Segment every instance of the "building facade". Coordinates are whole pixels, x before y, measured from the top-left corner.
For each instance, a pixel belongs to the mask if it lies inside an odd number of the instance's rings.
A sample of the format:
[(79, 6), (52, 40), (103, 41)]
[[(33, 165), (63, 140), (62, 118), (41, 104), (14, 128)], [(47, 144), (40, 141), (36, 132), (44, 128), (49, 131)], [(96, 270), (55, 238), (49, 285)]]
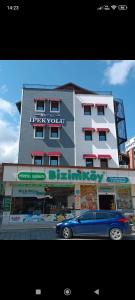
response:
[(96, 93), (77, 86), (74, 84), (70, 83), (59, 87), (48, 89), (44, 87), (40, 87), (24, 85), (22, 93), (22, 100), (16, 104), (21, 115), (19, 151), (18, 163), (51, 166), (75, 166), (111, 168), (119, 168), (119, 163), (120, 146), (126, 139), (126, 134), (123, 140), (119, 135), (119, 126), (122, 119), (117, 117), (118, 107), (119, 102), (114, 99), (112, 95)]
[(125, 148), (127, 155), (128, 153), (129, 161), (129, 168), (134, 169), (135, 167), (135, 137), (134, 137), (130, 139), (125, 143)]

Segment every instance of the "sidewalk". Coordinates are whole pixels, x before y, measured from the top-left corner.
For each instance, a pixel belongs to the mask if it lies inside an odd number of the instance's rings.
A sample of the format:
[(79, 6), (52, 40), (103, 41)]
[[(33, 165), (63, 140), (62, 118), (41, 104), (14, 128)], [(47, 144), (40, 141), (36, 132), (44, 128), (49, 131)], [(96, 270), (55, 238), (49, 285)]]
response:
[(35, 223), (31, 224), (33, 223), (29, 224), (6, 224), (0, 225), (0, 232), (2, 232), (12, 230), (27, 230), (31, 229), (29, 230), (42, 229), (55, 229), (57, 222), (46, 222), (45, 224)]

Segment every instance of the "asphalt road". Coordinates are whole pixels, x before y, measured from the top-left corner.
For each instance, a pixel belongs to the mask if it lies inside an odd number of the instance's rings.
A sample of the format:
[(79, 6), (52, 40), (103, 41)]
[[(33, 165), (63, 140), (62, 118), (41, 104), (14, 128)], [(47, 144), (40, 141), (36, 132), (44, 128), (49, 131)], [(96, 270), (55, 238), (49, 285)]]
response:
[[(24, 229), (12, 230), (6, 230), (8, 231), (1, 230), (0, 233), (0, 240), (65, 240), (63, 239), (58, 237), (55, 233), (55, 229), (48, 229), (44, 228), (46, 229), (28, 229), (22, 230)], [(77, 238), (73, 238), (70, 240), (107, 240), (107, 238), (89, 237), (84, 238), (80, 237), (75, 237)], [(127, 240), (135, 240), (135, 233), (130, 236), (126, 237)]]

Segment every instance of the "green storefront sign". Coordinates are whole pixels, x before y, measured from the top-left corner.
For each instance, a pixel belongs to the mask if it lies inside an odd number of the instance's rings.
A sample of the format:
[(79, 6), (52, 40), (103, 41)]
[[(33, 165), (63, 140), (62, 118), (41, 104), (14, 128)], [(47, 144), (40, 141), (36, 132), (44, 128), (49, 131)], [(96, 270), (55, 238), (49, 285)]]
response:
[(20, 172), (18, 175), (18, 179), (21, 180), (39, 180), (58, 181), (72, 181), (76, 182), (77, 181), (83, 181), (81, 182), (88, 181), (101, 183), (103, 180), (103, 179), (105, 172), (99, 173), (98, 173), (94, 170), (89, 171), (77, 170), (73, 171), (70, 169), (65, 170), (61, 169), (56, 169), (58, 170), (48, 170), (47, 174), (43, 173), (31, 172)]
[(10, 211), (11, 207), (11, 198), (12, 197), (8, 196), (4, 198), (4, 206), (3, 210), (6, 211)]
[(45, 180), (46, 178), (45, 173), (30, 172), (20, 172), (18, 175), (18, 179), (21, 180)]
[(109, 183), (128, 183), (129, 181), (130, 180), (126, 177), (107, 177), (107, 180), (105, 180)]
[(77, 170), (73, 172), (69, 169), (65, 172), (63, 172), (59, 169), (57, 170), (49, 170), (49, 180), (53, 180), (68, 181), (85, 181), (99, 182), (99, 183), (103, 181), (104, 172), (101, 174), (97, 174), (97, 172), (95, 171), (83, 171)]

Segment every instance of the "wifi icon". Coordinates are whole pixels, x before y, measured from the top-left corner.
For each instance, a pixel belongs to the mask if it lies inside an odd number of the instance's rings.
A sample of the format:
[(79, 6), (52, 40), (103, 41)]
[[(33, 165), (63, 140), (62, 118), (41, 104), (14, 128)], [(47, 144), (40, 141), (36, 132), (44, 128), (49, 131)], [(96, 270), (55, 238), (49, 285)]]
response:
[(116, 5), (112, 5), (111, 7), (114, 11), (117, 7)]

